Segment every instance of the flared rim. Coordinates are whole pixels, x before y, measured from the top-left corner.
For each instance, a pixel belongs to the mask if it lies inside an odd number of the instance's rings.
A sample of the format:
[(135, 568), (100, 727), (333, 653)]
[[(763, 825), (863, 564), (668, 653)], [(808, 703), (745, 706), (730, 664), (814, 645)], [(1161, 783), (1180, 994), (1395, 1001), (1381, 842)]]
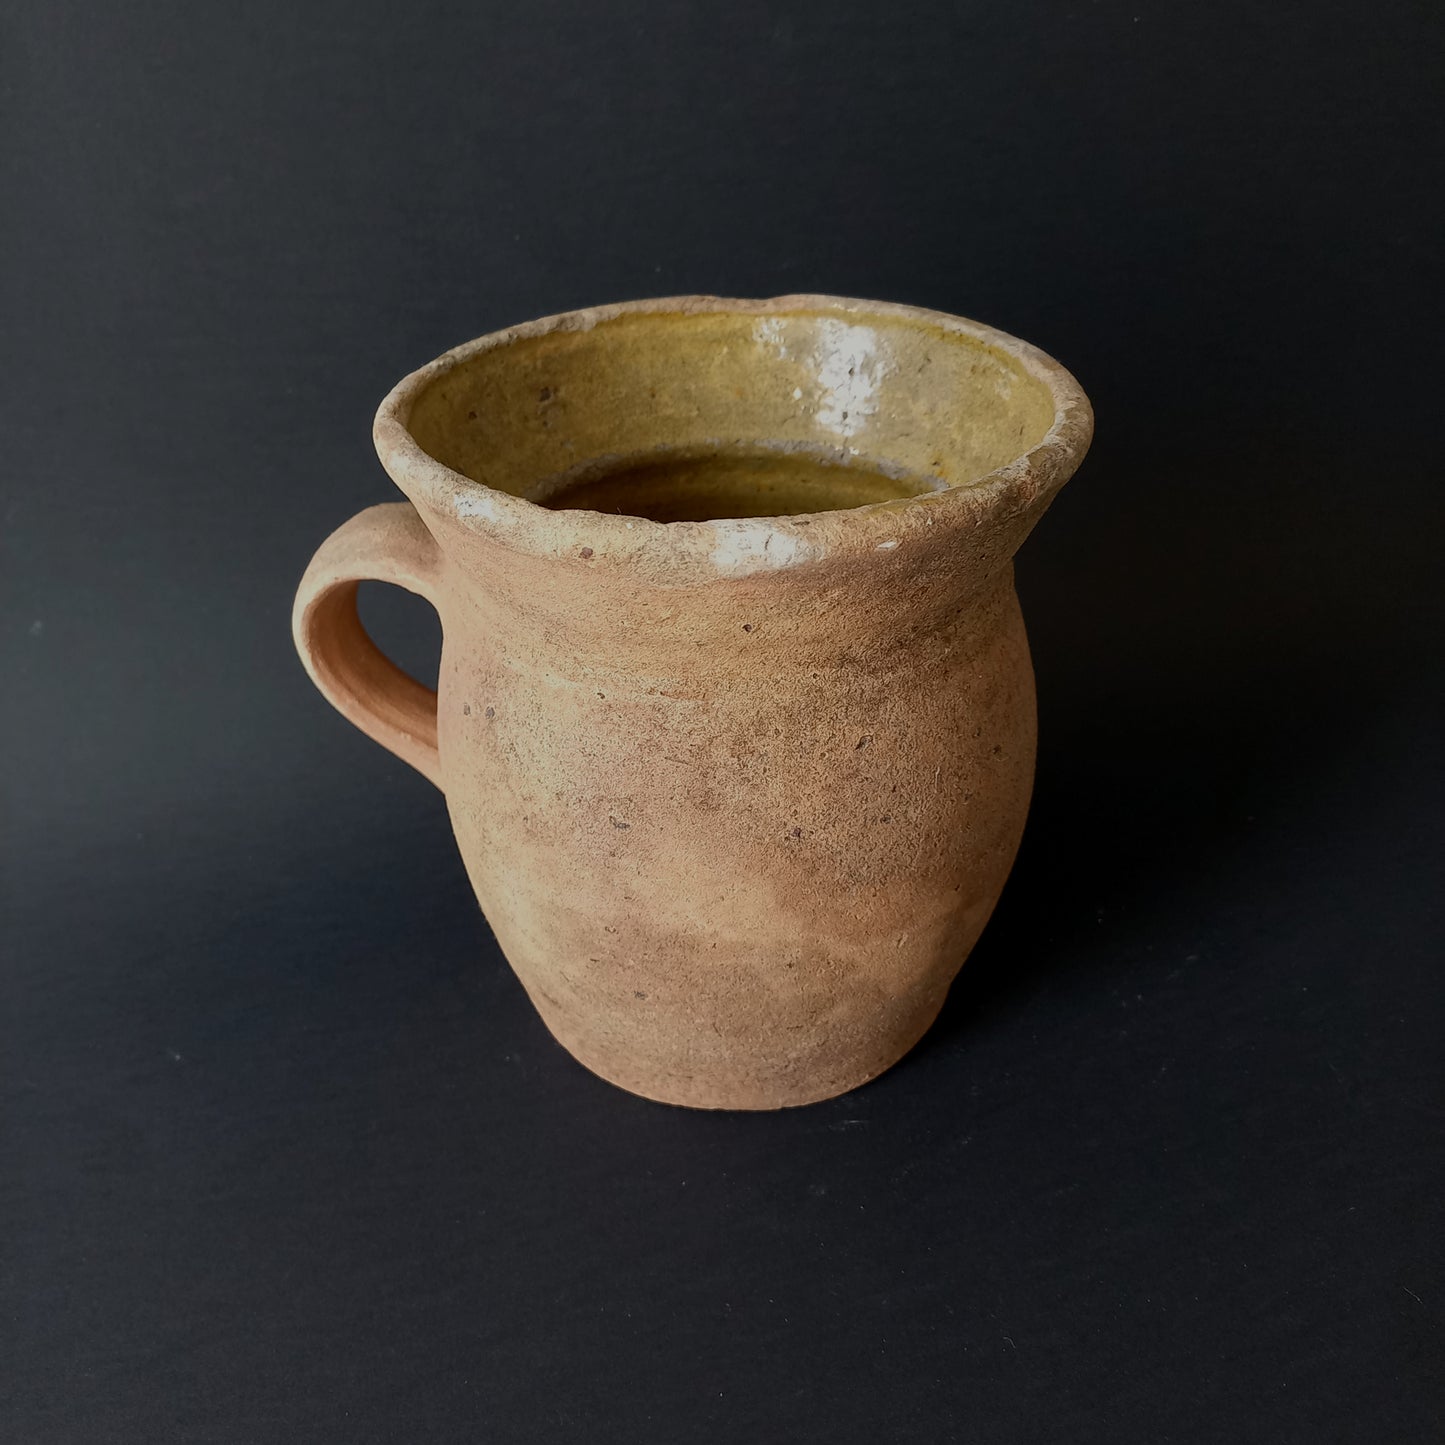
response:
[[(417, 505), (453, 518), (466, 529), (528, 554), (559, 557), (584, 555), (593, 566), (629, 566), (659, 583), (676, 585), (795, 567), (839, 555), (894, 551), (918, 536), (938, 537), (937, 528), (969, 528), (997, 509), (1040, 508), (1077, 468), (1092, 438), (1093, 412), (1082, 388), (1066, 368), (1030, 343), (980, 323), (920, 307), (815, 294), (794, 294), (756, 301), (700, 295), (632, 301), (565, 312), (490, 333), (454, 348), (403, 378), (381, 402), (372, 432), (379, 457), (391, 477)], [(764, 317), (799, 314), (835, 316), (859, 324), (922, 323), (1001, 353), (1046, 387), (1055, 407), (1052, 424), (1036, 445), (985, 475), (935, 491), (851, 508), (792, 516), (661, 522), (600, 512), (550, 508), (467, 477), (429, 455), (412, 436), (408, 424), (415, 400), (436, 380), (481, 353), (555, 332), (586, 331), (621, 316), (726, 313)]]

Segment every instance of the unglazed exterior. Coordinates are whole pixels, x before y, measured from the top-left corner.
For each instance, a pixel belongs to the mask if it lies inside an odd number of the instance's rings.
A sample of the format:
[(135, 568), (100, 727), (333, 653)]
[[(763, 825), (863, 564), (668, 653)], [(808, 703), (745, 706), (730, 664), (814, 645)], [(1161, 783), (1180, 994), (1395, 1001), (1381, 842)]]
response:
[[(495, 936), (552, 1033), (579, 1061), (608, 1080), (653, 1099), (701, 1107), (761, 1109), (808, 1103), (851, 1089), (890, 1067), (925, 1033), (996, 902), (1020, 841), (1032, 780), (1036, 733), (1032, 670), (1012, 577), (1012, 555), (1088, 449), (1092, 412), (1073, 377), (1031, 346), (977, 324), (916, 308), (819, 296), (761, 301), (692, 297), (604, 307), (546, 319), (469, 342), (405, 379), (380, 406), (374, 435), (383, 466), (409, 500), (365, 510), (322, 544), (295, 601), (296, 644), (316, 684), (345, 715), (444, 790), (461, 853)], [(922, 494), (844, 510), (675, 522), (541, 505), (570, 482), (619, 465), (737, 453), (806, 457), (904, 479)], [(425, 596), (440, 614), (444, 639), (437, 694), (402, 674), (372, 646), (355, 615), (356, 582), (390, 580)]]

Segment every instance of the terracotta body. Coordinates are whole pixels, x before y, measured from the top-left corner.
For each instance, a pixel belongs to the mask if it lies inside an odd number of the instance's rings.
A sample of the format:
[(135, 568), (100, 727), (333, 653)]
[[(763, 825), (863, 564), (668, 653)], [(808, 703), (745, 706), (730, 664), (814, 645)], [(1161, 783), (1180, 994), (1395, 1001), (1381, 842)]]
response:
[[(461, 854), (499, 942), (552, 1033), (595, 1073), (649, 1098), (703, 1107), (772, 1108), (829, 1098), (886, 1070), (926, 1031), (999, 896), (1021, 836), (1032, 780), (1035, 739), (1033, 676), (1012, 579), (1011, 556), (1088, 448), (1092, 414), (1074, 379), (1035, 349), (976, 324), (910, 308), (805, 295), (755, 303), (696, 297), (609, 307), (536, 322), (465, 345), (405, 380), (381, 405), (374, 435), (385, 469), (410, 500), (364, 511), (325, 542), (300, 586), (295, 617), (297, 645), (317, 685), (353, 721), (444, 789)], [(874, 475), (920, 495), (804, 515), (669, 522), (538, 504), (596, 476), (648, 466), (646, 485), (667, 488), (669, 458), (694, 471), (729, 456), (806, 459), (843, 469), (845, 498)], [(355, 581), (388, 579), (424, 595), (440, 613), (445, 640), (437, 695), (400, 673), (371, 645), (355, 616)], [(752, 462), (723, 494), (748, 504)]]

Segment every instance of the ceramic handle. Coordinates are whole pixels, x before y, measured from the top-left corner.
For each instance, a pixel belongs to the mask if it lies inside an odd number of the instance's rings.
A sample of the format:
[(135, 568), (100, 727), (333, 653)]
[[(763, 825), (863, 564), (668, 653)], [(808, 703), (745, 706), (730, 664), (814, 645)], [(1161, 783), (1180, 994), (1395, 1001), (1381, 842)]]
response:
[(293, 611), (293, 632), (297, 648), (310, 677), (326, 698), (357, 727), (441, 787), (436, 693), (409, 676), (383, 655), (363, 628), (355, 603), (360, 580), (379, 580), (404, 587), (437, 606), (440, 551), (412, 504), (404, 502), (375, 505), (346, 522), (321, 545), (300, 583)]

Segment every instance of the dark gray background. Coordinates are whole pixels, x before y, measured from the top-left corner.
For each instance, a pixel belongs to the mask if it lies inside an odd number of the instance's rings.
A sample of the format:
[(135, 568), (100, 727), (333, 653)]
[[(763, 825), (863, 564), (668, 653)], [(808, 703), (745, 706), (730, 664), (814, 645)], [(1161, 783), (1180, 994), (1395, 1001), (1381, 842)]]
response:
[[(9, 1442), (1422, 1441), (1442, 1436), (1441, 735), (1441, 6), (1421, 3), (692, 4), (20, 3), (0, 17), (0, 286), (3, 290), (4, 951), (0, 967), (0, 1437)], [(1043, 345), (1082, 378), (1100, 418), (1095, 452), (1022, 553), (1018, 578), (1039, 667), (1042, 746), (1034, 814), (1006, 898), (929, 1039), (896, 1071), (847, 1099), (777, 1116), (707, 1116), (641, 1102), (593, 1079), (552, 1044), (491, 942), (455, 855), (441, 797), (326, 708), (291, 654), (289, 599), (314, 545), (357, 508), (392, 495), (368, 443), (372, 409), (398, 376), (468, 336), (578, 304), (695, 291), (754, 296), (803, 289), (903, 300), (975, 316)], [(364, 600), (377, 633), (420, 673), (434, 665), (437, 627), (423, 605), (376, 588)]]

